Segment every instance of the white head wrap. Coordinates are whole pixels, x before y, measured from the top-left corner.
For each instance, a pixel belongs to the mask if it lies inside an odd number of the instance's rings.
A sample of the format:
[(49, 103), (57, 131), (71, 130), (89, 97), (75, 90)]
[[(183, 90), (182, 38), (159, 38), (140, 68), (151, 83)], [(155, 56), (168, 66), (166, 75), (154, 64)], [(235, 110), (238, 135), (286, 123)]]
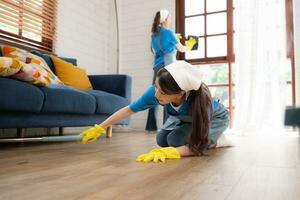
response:
[(184, 61), (176, 61), (171, 64), (166, 66), (165, 69), (169, 72), (176, 82), (180, 88), (184, 91), (197, 90), (200, 88), (202, 81), (203, 73), (196, 67)]
[(169, 14), (169, 11), (165, 10), (167, 9), (163, 9), (161, 10), (160, 11), (160, 23), (164, 22), (167, 18)]

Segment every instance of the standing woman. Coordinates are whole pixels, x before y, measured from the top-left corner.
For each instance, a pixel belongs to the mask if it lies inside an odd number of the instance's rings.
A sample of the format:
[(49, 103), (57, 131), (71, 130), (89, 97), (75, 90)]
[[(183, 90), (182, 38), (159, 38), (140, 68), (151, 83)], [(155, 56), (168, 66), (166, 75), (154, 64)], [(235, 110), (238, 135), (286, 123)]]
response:
[[(177, 50), (181, 52), (185, 52), (188, 50), (190, 50), (195, 43), (191, 42), (187, 43), (187, 46), (184, 46), (180, 43), (175, 34), (170, 28), (170, 13), (164, 9), (157, 12), (154, 19), (152, 26), (151, 45), (151, 49), (154, 55), (153, 68), (154, 72), (152, 84), (154, 84), (155, 78), (158, 71), (165, 66), (171, 64), (176, 60), (176, 56)], [(156, 114), (157, 107), (154, 107), (149, 110), (148, 115), (146, 126), (146, 131), (157, 131)], [(167, 118), (167, 114), (164, 109), (164, 123)]]

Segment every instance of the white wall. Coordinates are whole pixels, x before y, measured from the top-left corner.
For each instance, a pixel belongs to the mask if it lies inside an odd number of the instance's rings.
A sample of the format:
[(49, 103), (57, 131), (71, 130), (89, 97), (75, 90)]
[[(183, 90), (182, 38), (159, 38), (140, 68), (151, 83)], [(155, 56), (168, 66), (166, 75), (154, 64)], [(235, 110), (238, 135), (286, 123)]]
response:
[(78, 0), (58, 0), (57, 27), (57, 32), (56, 53), (60, 56), (64, 56), (77, 58), (79, 66), (87, 70), (88, 74), (92, 74), (115, 73), (116, 71), (116, 39), (115, 32), (116, 34), (115, 22), (114, 1), (110, 0), (90, 0), (86, 1)]
[[(170, 11), (172, 18), (173, 25), (172, 27), (174, 31), (175, 13), (175, 0), (134, 0), (118, 1), (120, 21), (120, 37), (121, 41), (120, 50), (120, 72), (122, 73), (131, 75), (133, 79), (132, 99), (135, 100), (142, 94), (145, 89), (151, 85), (153, 73), (152, 67), (153, 57), (150, 49), (151, 27), (156, 12), (164, 8)], [(147, 110), (133, 115), (131, 125), (133, 128), (144, 129), (146, 124)], [(160, 114), (160, 122), (162, 117)]]
[(295, 0), (294, 2), (293, 0), (294, 6), (294, 27), (295, 45), (295, 57), (296, 83), (296, 97), (297, 105), (300, 106), (300, 2), (299, 0)]

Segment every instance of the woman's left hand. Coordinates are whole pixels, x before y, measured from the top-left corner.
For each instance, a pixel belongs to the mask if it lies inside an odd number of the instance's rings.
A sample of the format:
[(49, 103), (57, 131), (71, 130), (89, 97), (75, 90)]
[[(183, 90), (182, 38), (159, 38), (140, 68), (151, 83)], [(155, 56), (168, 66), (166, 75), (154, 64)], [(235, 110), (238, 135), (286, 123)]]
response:
[(148, 163), (149, 162), (156, 162), (154, 163), (161, 162), (165, 162), (165, 159), (177, 159), (181, 158), (179, 151), (176, 148), (172, 147), (166, 147), (164, 148), (160, 148), (151, 150), (149, 153), (143, 154), (137, 157), (136, 161)]

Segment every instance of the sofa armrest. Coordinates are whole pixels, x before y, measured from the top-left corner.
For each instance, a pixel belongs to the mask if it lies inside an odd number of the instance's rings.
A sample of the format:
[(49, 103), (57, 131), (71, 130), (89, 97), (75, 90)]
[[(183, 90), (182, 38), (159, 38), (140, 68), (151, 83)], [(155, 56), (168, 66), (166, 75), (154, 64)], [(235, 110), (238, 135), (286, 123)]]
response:
[(100, 90), (114, 94), (121, 96), (131, 101), (131, 96), (132, 80), (130, 76), (126, 75), (89, 75), (89, 81), (90, 79), (92, 85), (95, 90)]

